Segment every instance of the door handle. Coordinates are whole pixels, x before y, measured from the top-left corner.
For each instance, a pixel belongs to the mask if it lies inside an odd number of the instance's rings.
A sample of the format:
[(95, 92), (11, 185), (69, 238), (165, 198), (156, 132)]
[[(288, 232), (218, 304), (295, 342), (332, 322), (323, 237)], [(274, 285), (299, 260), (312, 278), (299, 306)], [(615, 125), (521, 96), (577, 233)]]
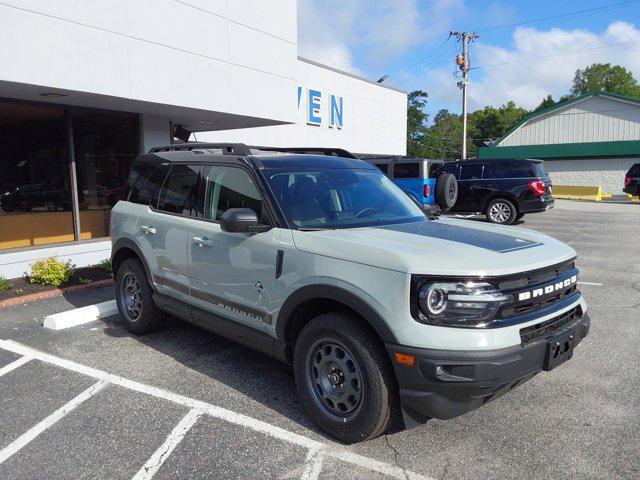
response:
[(147, 234), (156, 234), (156, 228), (152, 227), (153, 226), (142, 225), (140, 228), (141, 230)]
[(206, 238), (197, 237), (193, 237), (193, 243), (199, 246), (200, 247), (212, 247), (213, 245), (213, 241)]

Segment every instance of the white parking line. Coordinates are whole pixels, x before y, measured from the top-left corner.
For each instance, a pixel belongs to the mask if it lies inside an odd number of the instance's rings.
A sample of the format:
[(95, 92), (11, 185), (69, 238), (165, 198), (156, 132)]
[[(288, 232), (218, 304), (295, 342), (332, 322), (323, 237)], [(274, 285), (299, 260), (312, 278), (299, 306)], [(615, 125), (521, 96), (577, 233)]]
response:
[(10, 444), (0, 451), (0, 465), (25, 446), (48, 428), (53, 425), (83, 402), (90, 398), (105, 387), (108, 382), (101, 380), (87, 389), (63, 406), (34, 426), (27, 431)]
[(319, 449), (311, 449), (309, 450), (305, 460), (305, 466), (302, 474), (299, 480), (316, 480), (320, 478), (320, 474), (321, 472), (325, 454), (325, 450), (323, 447)]
[(65, 369), (86, 375), (106, 383), (111, 383), (135, 391), (143, 393), (175, 403), (231, 423), (249, 428), (286, 442), (311, 450), (324, 450), (326, 455), (334, 458), (403, 480), (434, 480), (430, 477), (425, 476), (351, 452), (336, 443), (324, 443), (254, 418), (220, 407), (184, 396), (159, 388), (147, 385), (121, 377), (36, 350), (11, 340), (0, 340), (0, 348), (19, 354), (29, 356), (34, 359), (55, 365)]
[(577, 283), (581, 285), (601, 286), (605, 285), (601, 283), (589, 282), (578, 281)]
[(32, 358), (27, 356), (24, 356), (7, 365), (1, 368), (0, 369), (0, 377), (23, 365), (31, 360), (32, 360)]
[(194, 409), (191, 409), (176, 426), (168, 436), (164, 443), (158, 448), (145, 464), (131, 480), (151, 480), (175, 448), (181, 441), (202, 414), (202, 412)]

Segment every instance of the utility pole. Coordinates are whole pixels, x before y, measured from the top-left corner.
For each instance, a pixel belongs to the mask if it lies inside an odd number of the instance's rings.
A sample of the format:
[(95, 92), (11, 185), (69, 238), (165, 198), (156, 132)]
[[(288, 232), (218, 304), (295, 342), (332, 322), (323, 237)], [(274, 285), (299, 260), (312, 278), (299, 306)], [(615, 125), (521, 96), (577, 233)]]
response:
[(458, 40), (462, 42), (462, 54), (456, 55), (456, 62), (462, 72), (462, 80), (457, 84), (462, 90), (462, 160), (466, 159), (467, 153), (467, 95), (468, 73), (470, 68), (470, 64), (468, 52), (468, 43), (480, 37), (473, 32), (459, 32), (451, 30), (450, 32), (450, 36), (455, 36)]

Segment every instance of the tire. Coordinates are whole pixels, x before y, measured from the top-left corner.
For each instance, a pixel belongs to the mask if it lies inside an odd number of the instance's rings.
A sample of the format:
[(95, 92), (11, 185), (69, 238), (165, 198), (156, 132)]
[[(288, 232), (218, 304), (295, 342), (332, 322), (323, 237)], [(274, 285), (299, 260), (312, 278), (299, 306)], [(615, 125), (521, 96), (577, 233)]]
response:
[(444, 173), (439, 175), (436, 182), (435, 197), (436, 204), (444, 211), (450, 210), (456, 204), (458, 193), (458, 186), (456, 178), (454, 175), (448, 173)]
[(134, 258), (129, 258), (122, 263), (117, 272), (115, 281), (116, 291), (116, 301), (118, 309), (127, 330), (131, 333), (138, 335), (146, 334), (158, 330), (161, 325), (159, 314), (153, 302), (152, 290), (144, 269), (139, 261)]
[(503, 198), (498, 198), (491, 200), (487, 206), (485, 214), (488, 221), (497, 224), (510, 225), (515, 222), (517, 214), (517, 209), (511, 201)]
[(520, 220), (524, 217), (525, 214), (524, 213), (520, 213), (518, 214), (517, 214), (514, 220), (514, 222), (516, 222)]
[(398, 403), (397, 384), (385, 350), (376, 337), (352, 315), (346, 312), (332, 312), (316, 317), (302, 329), (295, 344), (293, 366), (298, 394), (302, 404), (317, 425), (335, 439), (347, 443), (353, 443), (377, 437), (389, 429), (395, 421)]

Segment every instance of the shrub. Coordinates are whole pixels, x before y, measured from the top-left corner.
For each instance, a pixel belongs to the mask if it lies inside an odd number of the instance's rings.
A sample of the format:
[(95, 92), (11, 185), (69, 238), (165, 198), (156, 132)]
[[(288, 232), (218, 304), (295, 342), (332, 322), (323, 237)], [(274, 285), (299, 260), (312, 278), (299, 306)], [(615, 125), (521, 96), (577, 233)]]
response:
[(0, 293), (3, 293), (13, 287), (10, 281), (1, 276), (0, 277)]
[(112, 273), (112, 267), (110, 259), (103, 259), (98, 265), (98, 266), (109, 274), (111, 275)]
[(53, 256), (36, 262), (31, 265), (31, 270), (30, 279), (31, 283), (35, 283), (43, 285), (52, 285), (58, 287), (68, 282), (70, 278), (75, 272), (75, 266), (70, 261), (64, 262), (58, 260), (57, 257)]

